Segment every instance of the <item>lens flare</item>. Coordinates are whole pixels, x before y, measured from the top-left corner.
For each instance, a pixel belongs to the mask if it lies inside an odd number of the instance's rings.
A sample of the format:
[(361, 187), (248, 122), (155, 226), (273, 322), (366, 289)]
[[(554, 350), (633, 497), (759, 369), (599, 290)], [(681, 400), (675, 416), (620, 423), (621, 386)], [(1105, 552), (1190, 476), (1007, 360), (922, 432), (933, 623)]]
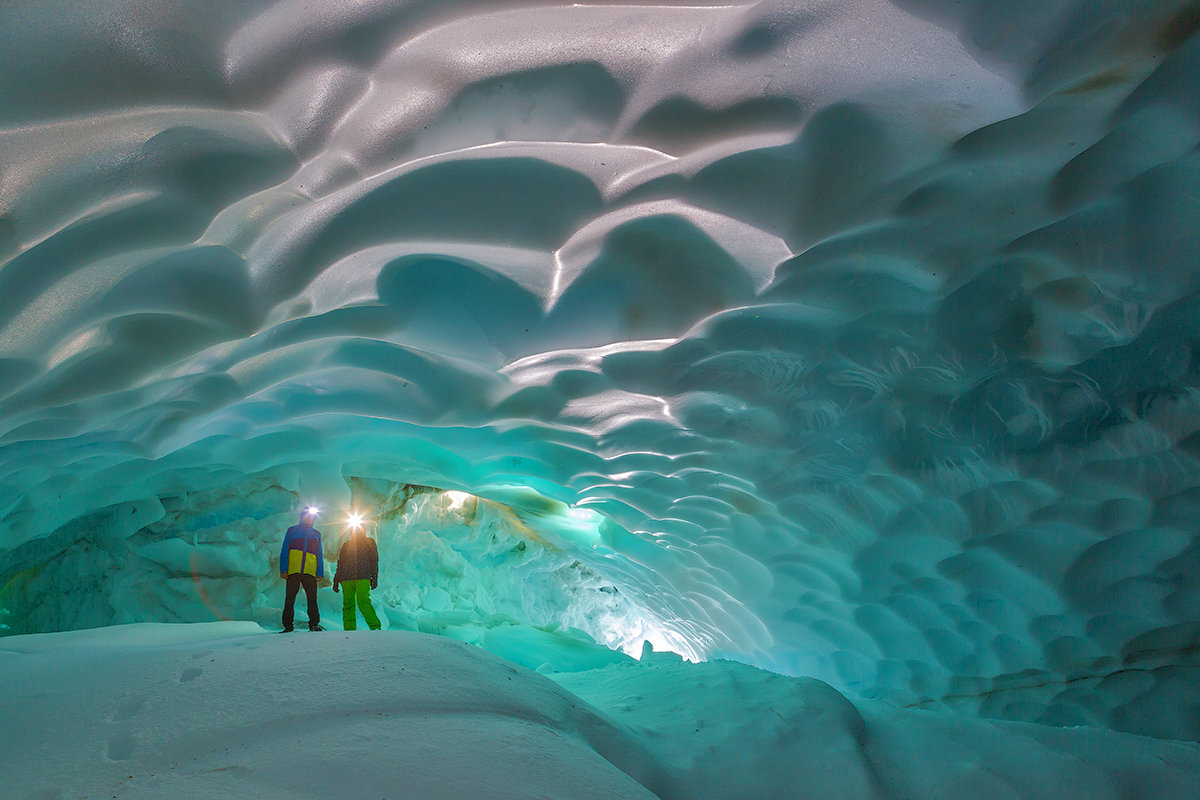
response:
[(352, 528), (358, 528), (363, 526), (364, 522), (363, 515), (359, 513), (350, 513), (347, 519), (347, 525)]
[(308, 506), (304, 509), (304, 513), (314, 515), (314, 516), (319, 515), (321, 509), (315, 505), (311, 505), (313, 506)]

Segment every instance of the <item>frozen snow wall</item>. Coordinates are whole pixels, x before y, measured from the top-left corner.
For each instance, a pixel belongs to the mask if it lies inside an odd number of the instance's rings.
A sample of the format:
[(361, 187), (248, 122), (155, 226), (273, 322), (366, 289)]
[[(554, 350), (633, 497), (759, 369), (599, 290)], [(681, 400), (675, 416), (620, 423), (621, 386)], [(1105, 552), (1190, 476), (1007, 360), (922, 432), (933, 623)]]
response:
[[(507, 619), (636, 651), (641, 639), (700, 658), (722, 656), (828, 681), (849, 694), (1000, 717), (1200, 739), (1200, 462), (1200, 296), (1196, 281), (1200, 234), (1200, 6), (1189, 0), (1050, 0), (1038, 4), (935, 0), (709, 3), (215, 0), (211, 2), (76, 0), (0, 5), (0, 598), (9, 631), (165, 618), (267, 617), (276, 536), (306, 501), (344, 507), (369, 493), (380, 506), (419, 485), (481, 496), (485, 518), (466, 523), (429, 491), (392, 522), (390, 621), (412, 625)], [(473, 580), (438, 586), (455, 569)]]

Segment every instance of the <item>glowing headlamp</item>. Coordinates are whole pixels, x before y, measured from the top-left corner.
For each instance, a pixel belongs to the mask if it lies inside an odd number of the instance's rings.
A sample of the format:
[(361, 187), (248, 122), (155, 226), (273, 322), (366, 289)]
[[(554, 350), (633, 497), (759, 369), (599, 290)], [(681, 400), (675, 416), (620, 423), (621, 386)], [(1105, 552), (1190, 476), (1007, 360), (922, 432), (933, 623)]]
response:
[(317, 506), (309, 506), (304, 509), (304, 514), (310, 514), (314, 516), (318, 515), (320, 512), (320, 508)]
[(352, 528), (358, 528), (363, 526), (364, 522), (363, 515), (358, 513), (351, 513), (348, 517), (346, 524)]

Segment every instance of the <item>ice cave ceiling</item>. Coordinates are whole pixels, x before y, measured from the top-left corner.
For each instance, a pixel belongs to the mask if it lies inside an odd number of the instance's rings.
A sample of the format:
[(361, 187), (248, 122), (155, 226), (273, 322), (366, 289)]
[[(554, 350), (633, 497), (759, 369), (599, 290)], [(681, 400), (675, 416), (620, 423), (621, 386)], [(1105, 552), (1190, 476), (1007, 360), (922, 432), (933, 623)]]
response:
[[(586, 631), (587, 592), (623, 597), (634, 635), (698, 658), (727, 656), (786, 673), (815, 675), (849, 693), (1055, 724), (1094, 724), (1155, 735), (1200, 738), (1200, 314), (1200, 35), (1200, 5), (1189, 0), (963, 0), (811, 0), (730, 4), (260, 0), (50, 0), (0, 5), (0, 601), (11, 633), (154, 619), (248, 618), (273, 596), (271, 553), (298, 503), (365, 504), (394, 524), (414, 486), (469, 492), (543, 557), (591, 576), (553, 601)], [(454, 572), (408, 544), (409, 563)], [(471, 564), (505, 565), (480, 548)], [(439, 608), (463, 611), (452, 587)]]

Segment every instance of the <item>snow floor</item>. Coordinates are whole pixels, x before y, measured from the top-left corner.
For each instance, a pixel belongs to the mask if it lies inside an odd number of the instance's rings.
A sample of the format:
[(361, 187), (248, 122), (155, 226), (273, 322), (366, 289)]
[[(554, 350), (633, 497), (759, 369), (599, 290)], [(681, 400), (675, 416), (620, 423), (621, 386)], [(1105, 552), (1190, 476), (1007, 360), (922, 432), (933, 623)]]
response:
[(145, 624), (0, 639), (0, 796), (17, 800), (64, 798), (278, 798), (349, 796), (356, 798), (954, 798), (1200, 798), (1200, 745), (1083, 728), (1065, 729), (898, 708), (867, 700), (852, 702), (819, 680), (784, 677), (733, 662), (688, 663), (661, 653), (595, 670), (542, 675), (455, 640), (404, 631), (271, 634), (251, 622), (181, 625)]

